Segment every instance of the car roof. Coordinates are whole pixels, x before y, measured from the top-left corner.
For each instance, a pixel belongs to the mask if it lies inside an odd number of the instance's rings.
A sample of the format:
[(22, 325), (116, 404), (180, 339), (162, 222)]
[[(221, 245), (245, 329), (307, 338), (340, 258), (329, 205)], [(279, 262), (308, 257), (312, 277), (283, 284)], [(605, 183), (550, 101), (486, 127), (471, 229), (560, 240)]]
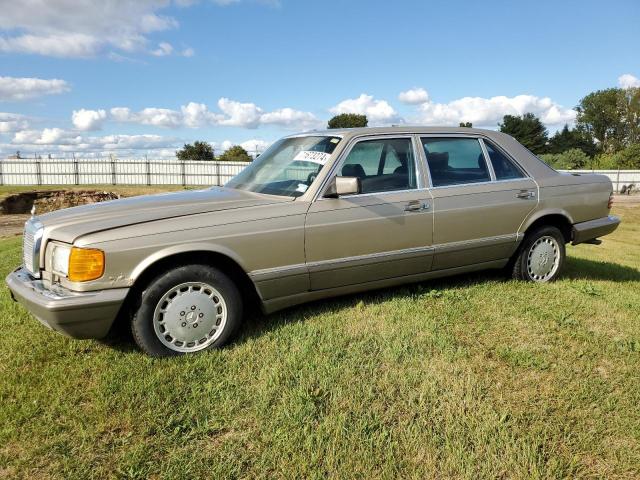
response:
[(493, 130), (464, 127), (434, 126), (428, 126), (404, 125), (402, 126), (380, 127), (348, 128), (342, 129), (335, 129), (315, 130), (299, 133), (293, 136), (308, 135), (320, 135), (335, 136), (352, 137), (364, 135), (408, 134), (455, 134), (482, 135), (494, 138), (505, 134)]

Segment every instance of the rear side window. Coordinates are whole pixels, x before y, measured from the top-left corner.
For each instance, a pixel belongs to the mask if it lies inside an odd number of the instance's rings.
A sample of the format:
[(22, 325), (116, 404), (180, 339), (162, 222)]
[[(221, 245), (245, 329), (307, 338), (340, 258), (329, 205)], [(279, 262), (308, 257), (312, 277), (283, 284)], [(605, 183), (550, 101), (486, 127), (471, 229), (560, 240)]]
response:
[(480, 144), (478, 139), (468, 138), (434, 138), (430, 137), (420, 139), (426, 156), (432, 183), (434, 187), (483, 182), (487, 182), (491, 180), (488, 167)]
[(504, 180), (524, 178), (525, 176), (523, 172), (508, 158), (496, 147), (486, 140), (484, 142), (491, 162), (494, 170), (495, 174), (497, 180)]

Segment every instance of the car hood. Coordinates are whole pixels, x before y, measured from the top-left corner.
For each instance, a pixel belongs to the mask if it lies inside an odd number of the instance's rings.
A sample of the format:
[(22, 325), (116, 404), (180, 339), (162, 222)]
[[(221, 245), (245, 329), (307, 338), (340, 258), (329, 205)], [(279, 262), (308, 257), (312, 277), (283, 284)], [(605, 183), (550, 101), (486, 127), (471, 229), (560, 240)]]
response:
[(210, 189), (193, 191), (185, 191), (133, 197), (60, 210), (38, 216), (38, 220), (45, 226), (45, 238), (71, 243), (83, 235), (125, 226), (190, 215), (293, 201), (292, 198), (267, 195), (221, 187), (215, 187)]

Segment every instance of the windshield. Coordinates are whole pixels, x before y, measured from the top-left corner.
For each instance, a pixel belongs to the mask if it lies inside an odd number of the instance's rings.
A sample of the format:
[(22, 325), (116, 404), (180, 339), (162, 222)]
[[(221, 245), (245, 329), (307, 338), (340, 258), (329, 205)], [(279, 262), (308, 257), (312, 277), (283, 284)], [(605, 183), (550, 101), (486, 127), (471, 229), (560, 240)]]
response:
[(240, 173), (226, 183), (225, 187), (275, 195), (297, 197), (303, 194), (314, 181), (340, 141), (341, 137), (323, 136), (302, 136), (282, 139), (275, 143)]

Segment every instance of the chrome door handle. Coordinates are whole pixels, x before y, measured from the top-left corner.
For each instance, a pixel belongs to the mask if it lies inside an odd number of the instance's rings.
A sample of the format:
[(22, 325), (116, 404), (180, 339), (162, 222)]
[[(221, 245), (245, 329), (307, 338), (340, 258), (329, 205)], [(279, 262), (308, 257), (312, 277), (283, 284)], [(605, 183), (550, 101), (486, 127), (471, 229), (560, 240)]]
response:
[(405, 205), (404, 210), (405, 211), (416, 211), (427, 210), (430, 208), (430, 204), (427, 202), (423, 202), (415, 200), (416, 201), (411, 201)]
[(516, 198), (525, 199), (535, 198), (536, 195), (535, 192), (531, 191), (522, 191), (516, 194)]

